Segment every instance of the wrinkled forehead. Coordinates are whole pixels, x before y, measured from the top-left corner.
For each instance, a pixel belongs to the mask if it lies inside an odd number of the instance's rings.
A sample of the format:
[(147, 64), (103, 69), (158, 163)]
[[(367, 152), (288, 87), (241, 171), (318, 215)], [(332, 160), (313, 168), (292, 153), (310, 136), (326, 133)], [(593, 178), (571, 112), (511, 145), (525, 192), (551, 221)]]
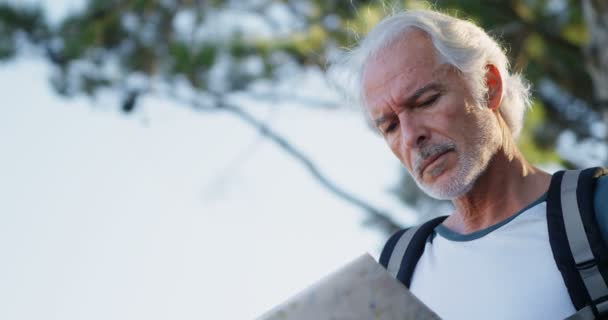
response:
[(399, 83), (399, 91), (406, 91), (414, 90), (437, 77), (445, 66), (440, 64), (434, 47), (429, 37), (424, 31), (412, 30), (400, 36), (388, 45), (378, 51), (367, 60), (363, 69), (362, 77), (363, 99), (368, 109), (373, 106), (372, 100), (393, 90), (395, 83)]

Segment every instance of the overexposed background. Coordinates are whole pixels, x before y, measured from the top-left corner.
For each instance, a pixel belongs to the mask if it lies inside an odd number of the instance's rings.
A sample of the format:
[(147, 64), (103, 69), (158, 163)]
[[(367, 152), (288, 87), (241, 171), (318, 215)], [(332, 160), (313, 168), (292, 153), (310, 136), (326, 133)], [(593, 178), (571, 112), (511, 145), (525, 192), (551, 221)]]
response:
[[(64, 99), (54, 93), (48, 83), (50, 68), (35, 56), (26, 56), (1, 67), (0, 149), (0, 319), (251, 319), (365, 251), (377, 257), (385, 236), (376, 229), (363, 226), (364, 213), (325, 191), (301, 166), (238, 119), (222, 113), (201, 114), (160, 99), (146, 98), (139, 112), (128, 117), (116, 110), (112, 97)], [(413, 222), (413, 215), (388, 192), (399, 181), (399, 165), (383, 142), (367, 126), (358, 112), (346, 109), (331, 111), (310, 109), (287, 105), (278, 108), (257, 104), (249, 109), (308, 153), (314, 161), (338, 183), (380, 207), (403, 213), (395, 218), (405, 223)], [(81, 1), (43, 1), (55, 20), (69, 10), (78, 9)], [(293, 80), (315, 90), (313, 73), (312, 80), (299, 76)]]

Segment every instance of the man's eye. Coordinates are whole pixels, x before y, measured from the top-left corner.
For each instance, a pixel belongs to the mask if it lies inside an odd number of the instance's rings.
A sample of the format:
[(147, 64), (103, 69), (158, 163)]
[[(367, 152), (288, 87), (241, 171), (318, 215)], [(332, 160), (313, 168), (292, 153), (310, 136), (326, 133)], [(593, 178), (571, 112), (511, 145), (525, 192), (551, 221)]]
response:
[(431, 105), (435, 102), (437, 101), (440, 96), (440, 94), (437, 94), (433, 96), (421, 103), (420, 106), (427, 106)]
[(397, 129), (397, 124), (393, 122), (391, 123), (385, 128), (384, 132), (385, 134), (389, 134), (394, 131), (395, 131), (396, 127)]

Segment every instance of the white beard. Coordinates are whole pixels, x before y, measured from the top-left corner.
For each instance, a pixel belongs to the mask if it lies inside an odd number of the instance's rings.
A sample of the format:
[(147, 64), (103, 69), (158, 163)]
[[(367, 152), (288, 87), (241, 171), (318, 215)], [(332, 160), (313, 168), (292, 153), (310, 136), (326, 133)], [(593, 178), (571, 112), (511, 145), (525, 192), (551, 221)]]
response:
[[(432, 184), (425, 184), (421, 181), (421, 177), (416, 173), (413, 174), (414, 179), (419, 187), (427, 194), (434, 198), (442, 200), (451, 200), (457, 198), (470, 191), (479, 177), (487, 168), (490, 161), (500, 148), (501, 144), (501, 132), (497, 122), (488, 115), (484, 115), (478, 110), (470, 111), (478, 114), (474, 117), (478, 124), (479, 130), (470, 143), (469, 150), (464, 150), (460, 147), (456, 146), (455, 152), (458, 156), (455, 172), (449, 177), (443, 177), (442, 181), (437, 181)], [(437, 177), (445, 171), (444, 164), (432, 169), (430, 174)], [(451, 141), (450, 144), (455, 145)]]

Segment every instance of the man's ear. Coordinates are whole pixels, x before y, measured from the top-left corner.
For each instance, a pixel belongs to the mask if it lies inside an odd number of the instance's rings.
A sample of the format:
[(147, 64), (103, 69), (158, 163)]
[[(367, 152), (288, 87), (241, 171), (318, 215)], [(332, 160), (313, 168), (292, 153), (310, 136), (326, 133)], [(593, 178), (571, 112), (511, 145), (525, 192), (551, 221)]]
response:
[(502, 99), (502, 95), (503, 85), (502, 78), (499, 70), (492, 64), (488, 64), (486, 67), (486, 81), (487, 91), (486, 95), (487, 99), (487, 107), (493, 110), (498, 110), (501, 104)]

